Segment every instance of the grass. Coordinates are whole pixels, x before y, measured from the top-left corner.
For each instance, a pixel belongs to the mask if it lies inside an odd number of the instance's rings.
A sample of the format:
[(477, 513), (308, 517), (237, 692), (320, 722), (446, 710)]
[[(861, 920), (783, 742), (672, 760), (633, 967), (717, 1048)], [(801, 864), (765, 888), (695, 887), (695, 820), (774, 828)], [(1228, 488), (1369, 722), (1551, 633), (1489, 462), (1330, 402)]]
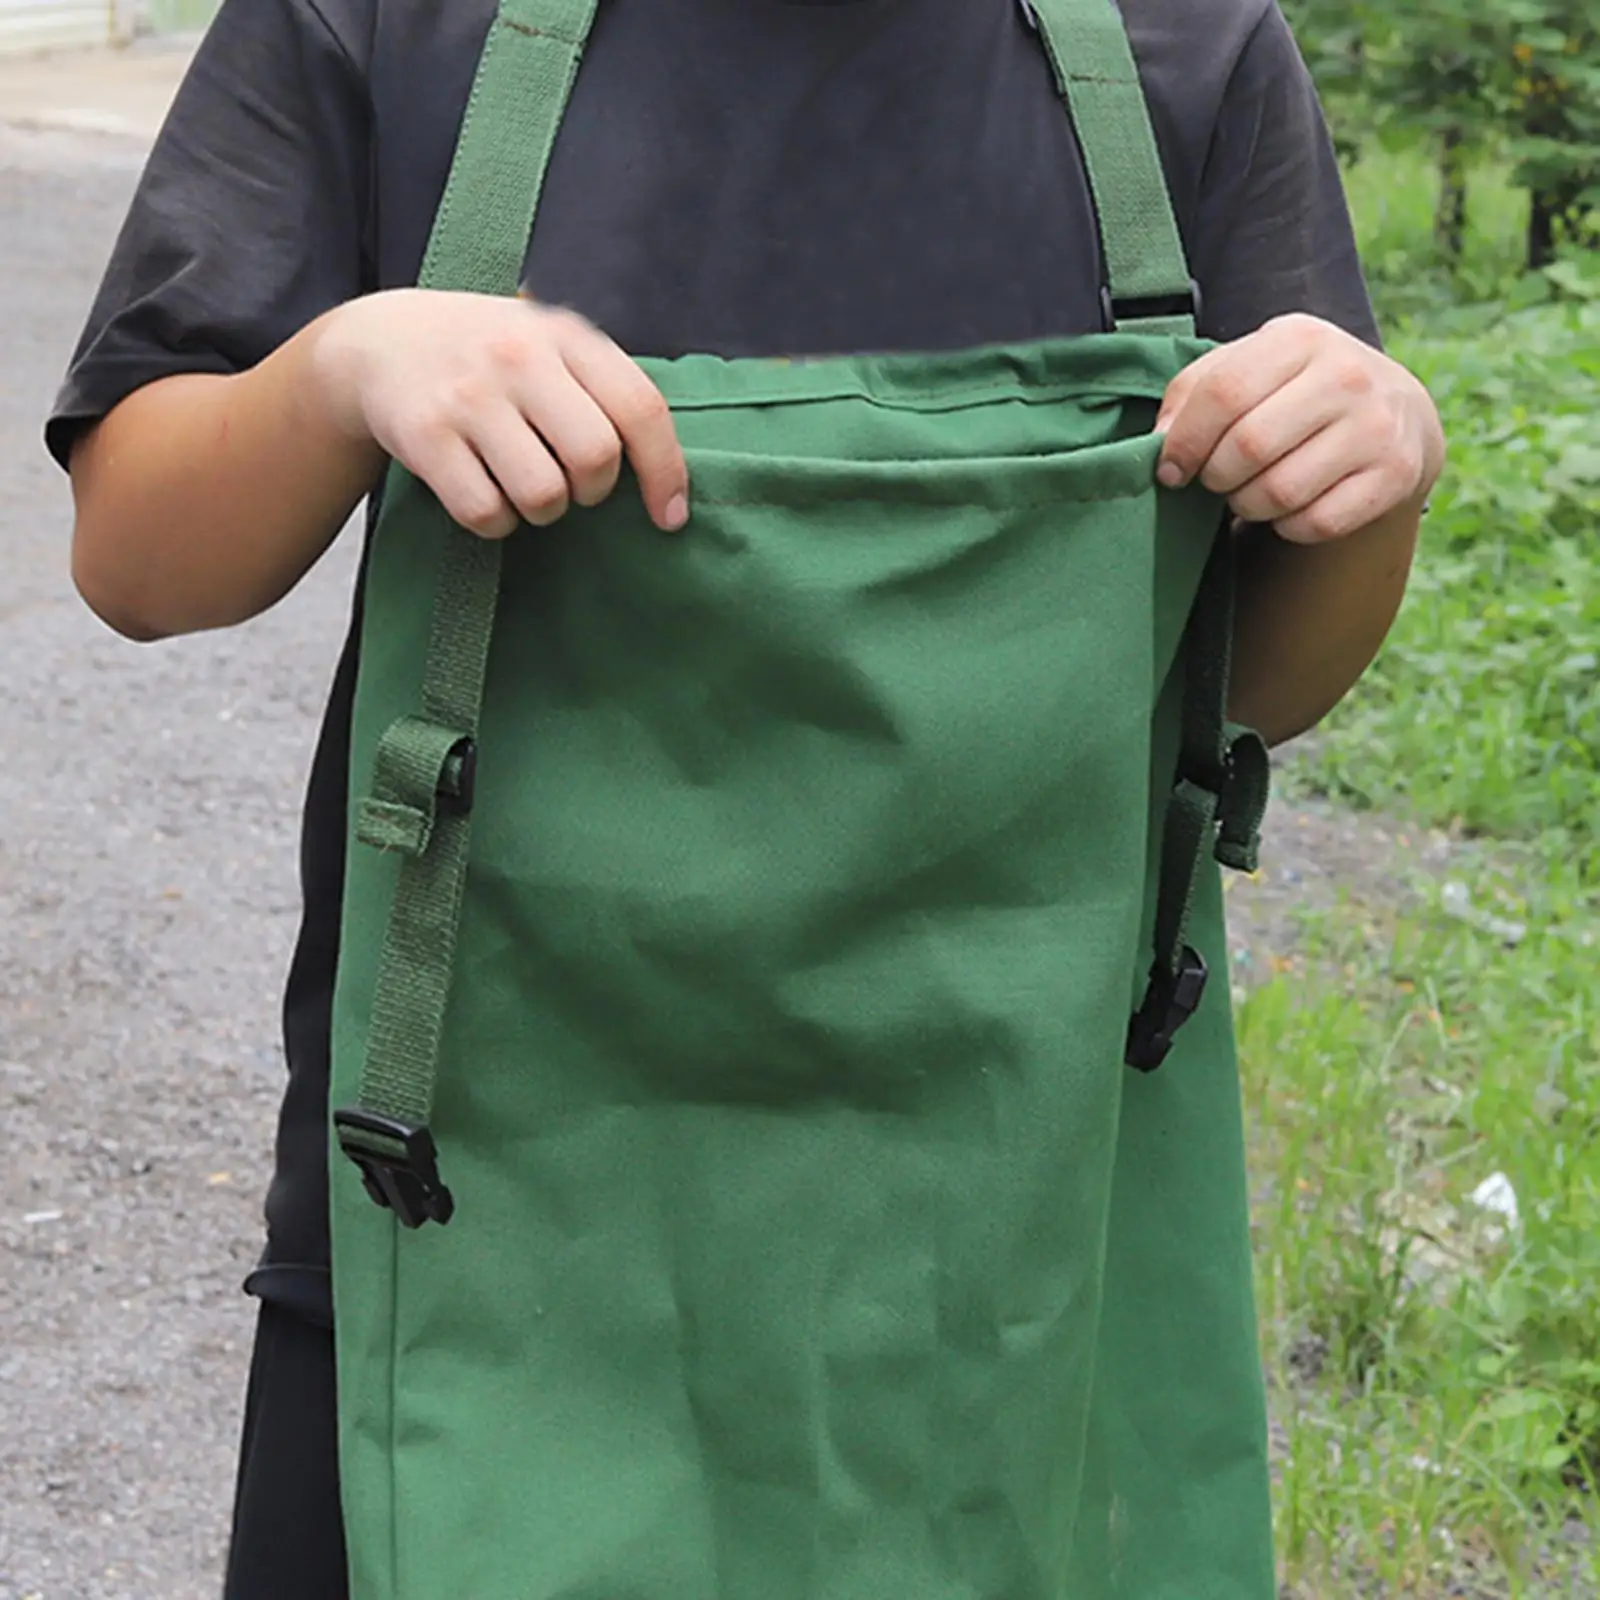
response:
[[(1309, 987), (1277, 979), (1241, 1005), (1240, 1033), (1259, 1184), (1255, 1217), (1263, 1324), (1282, 1442), (1279, 1537), (1287, 1572), (1317, 1597), (1369, 1591), (1398, 1596), (1596, 1594), (1596, 1553), (1567, 1537), (1574, 1527), (1596, 1532), (1594, 1482), (1600, 1466), (1600, 1048), (1600, 994), (1594, 980), (1600, 922), (1564, 923), (1522, 878), (1518, 868), (1484, 866), (1475, 888), (1502, 920), (1531, 930), (1514, 946), (1437, 905), (1382, 943), (1337, 914), (1307, 932), (1306, 949), (1319, 975)], [(1494, 1180), (1516, 1199), (1516, 1223), (1472, 1201), (1482, 1184)], [(1451, 1588), (1472, 1567), (1482, 1587)]]
[(1586, 884), (1600, 883), (1600, 474), (1600, 435), (1594, 423), (1600, 396), (1600, 290), (1595, 299), (1500, 312), (1491, 328), (1408, 329), (1395, 340), (1395, 349), (1429, 382), (1446, 413), (1452, 441), (1451, 471), (1426, 530), (1426, 548), (1404, 620), (1375, 675), (1329, 731), (1322, 777), (1330, 791), (1356, 804), (1390, 807), (1402, 801), (1469, 831), (1539, 839)]
[(1347, 192), (1358, 223), (1363, 259), (1380, 315), (1385, 321), (1452, 308), (1464, 301), (1495, 300), (1518, 274), (1525, 254), (1529, 204), (1527, 194), (1513, 186), (1508, 169), (1492, 163), (1478, 168), (1469, 187), (1468, 233), (1462, 262), (1449, 267), (1438, 259), (1432, 239), (1438, 191), (1436, 173), (1424, 149), (1368, 149), (1346, 173)]
[[(1600, 266), (1580, 256), (1532, 283), (1517, 276), (1526, 203), (1494, 169), (1477, 176), (1468, 253), (1454, 274), (1433, 258), (1431, 175), (1422, 157), (1380, 154), (1357, 164), (1350, 186), (1371, 279), (1396, 352), (1431, 383), (1452, 436), (1452, 466), (1430, 519), (1414, 588), (1392, 642), (1368, 679), (1329, 723), (1300, 781), (1356, 807), (1378, 807), (1483, 839), (1463, 887), (1436, 886), (1427, 908), (1381, 936), (1351, 909), (1306, 926), (1300, 971), (1249, 993), (1240, 1010), (1241, 1050), (1254, 1147), (1260, 1304), (1279, 1438), (1279, 1541), (1288, 1593), (1298, 1596), (1559, 1597), (1600, 1595), (1600, 746)], [(1473, 1201), (1484, 1183), (1516, 1199), (1515, 1222)]]

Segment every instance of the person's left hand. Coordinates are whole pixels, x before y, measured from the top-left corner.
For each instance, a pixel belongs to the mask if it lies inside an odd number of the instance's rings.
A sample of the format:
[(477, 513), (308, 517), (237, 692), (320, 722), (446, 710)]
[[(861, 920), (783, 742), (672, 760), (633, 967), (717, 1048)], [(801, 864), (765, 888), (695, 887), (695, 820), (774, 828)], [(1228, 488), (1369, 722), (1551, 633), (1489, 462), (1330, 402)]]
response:
[(1444, 466), (1445, 443), (1437, 411), (1424, 385), (1401, 365), (1329, 322), (1298, 313), (1277, 319), (1250, 336), (1213, 350), (1176, 376), (1166, 392), (1155, 431), (1166, 435), (1158, 476), (1170, 488), (1198, 480), (1227, 499), (1235, 514), (1246, 522), (1271, 524), (1282, 539), (1314, 545), (1343, 538), (1406, 506), (1420, 510)]

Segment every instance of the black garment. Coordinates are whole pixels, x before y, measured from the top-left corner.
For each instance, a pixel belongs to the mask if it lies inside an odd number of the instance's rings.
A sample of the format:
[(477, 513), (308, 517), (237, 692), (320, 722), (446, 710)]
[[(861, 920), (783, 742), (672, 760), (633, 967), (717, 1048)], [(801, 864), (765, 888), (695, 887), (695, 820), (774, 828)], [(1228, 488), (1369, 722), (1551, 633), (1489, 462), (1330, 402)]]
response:
[(227, 1600), (343, 1600), (347, 1592), (345, 1551), (337, 1471), (334, 1343), (331, 1331), (265, 1300), (260, 1309), (245, 1411), (234, 1516), (225, 1589)]
[[(579, 309), (635, 354), (745, 356), (949, 348), (1097, 331), (1100, 276), (1089, 195), (1071, 128), (1019, 0), (605, 0), (552, 163), (528, 266), (537, 295)], [(76, 432), (144, 383), (180, 371), (234, 372), (255, 363), (321, 312), (362, 292), (414, 282), (491, 9), (491, 0), (225, 0), (153, 154), (47, 432), (51, 449), (64, 460)], [(1123, 0), (1191, 263), (1205, 294), (1203, 333), (1235, 339), (1284, 311), (1309, 311), (1376, 339), (1335, 164), (1312, 86), (1273, 0)], [(284, 1004), (289, 1078), (257, 1294), (325, 1323), (329, 1319), (326, 1138), (329, 1029), (343, 867), (345, 758), (355, 665), (353, 633), (335, 679), (308, 792), (302, 862), (305, 916)]]

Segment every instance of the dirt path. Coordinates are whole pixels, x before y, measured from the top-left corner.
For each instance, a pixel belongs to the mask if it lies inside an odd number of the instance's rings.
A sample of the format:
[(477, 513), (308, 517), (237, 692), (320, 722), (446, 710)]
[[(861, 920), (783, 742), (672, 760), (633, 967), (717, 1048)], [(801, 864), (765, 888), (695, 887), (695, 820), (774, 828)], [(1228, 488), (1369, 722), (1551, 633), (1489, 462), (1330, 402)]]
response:
[(1281, 797), (1295, 790), (1296, 756), (1291, 752), (1283, 762), (1264, 840), (1261, 872), (1253, 880), (1230, 875), (1225, 879), (1236, 986), (1269, 979), (1294, 952), (1303, 919), (1344, 906), (1378, 931), (1391, 926), (1402, 909), (1417, 904), (1426, 886), (1448, 883), (1451, 874), (1477, 854), (1471, 846), (1437, 831), (1414, 829), (1319, 801)]
[(275, 1012), (296, 910), (294, 837), (309, 744), (344, 620), (351, 550), (340, 550), (280, 612), (247, 629), (145, 651), (112, 638), (75, 600), (66, 573), (69, 497), (38, 433), (138, 170), (141, 149), (121, 140), (0, 130), (0, 275), (9, 305), (0, 397), (0, 1478), (0, 1600), (193, 1600), (214, 1595), (252, 1314), (238, 1286), (258, 1247), (260, 1197), (280, 1081)]

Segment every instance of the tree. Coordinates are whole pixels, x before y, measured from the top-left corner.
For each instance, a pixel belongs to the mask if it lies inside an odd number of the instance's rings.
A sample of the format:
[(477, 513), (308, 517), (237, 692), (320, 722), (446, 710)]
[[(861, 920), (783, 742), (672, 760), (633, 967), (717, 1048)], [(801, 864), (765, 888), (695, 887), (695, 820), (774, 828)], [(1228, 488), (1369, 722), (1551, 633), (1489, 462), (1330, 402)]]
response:
[(1509, 153), (1517, 165), (1518, 180), (1531, 195), (1527, 264), (1538, 270), (1553, 261), (1563, 230), (1580, 230), (1600, 207), (1600, 24), (1590, 3), (1514, 0), (1504, 59), (1510, 115)]
[(1465, 236), (1469, 171), (1484, 152), (1493, 150), (1514, 162), (1517, 180), (1531, 194), (1527, 262), (1535, 269), (1550, 263), (1564, 233), (1579, 229), (1600, 210), (1600, 19), (1593, 0), (1395, 0), (1381, 5), (1362, 0), (1285, 0), (1285, 8), (1320, 87), (1333, 104), (1346, 110), (1359, 105), (1361, 125), (1386, 142), (1425, 140), (1437, 154), (1440, 178), (1436, 234), (1445, 257), (1459, 260)]

